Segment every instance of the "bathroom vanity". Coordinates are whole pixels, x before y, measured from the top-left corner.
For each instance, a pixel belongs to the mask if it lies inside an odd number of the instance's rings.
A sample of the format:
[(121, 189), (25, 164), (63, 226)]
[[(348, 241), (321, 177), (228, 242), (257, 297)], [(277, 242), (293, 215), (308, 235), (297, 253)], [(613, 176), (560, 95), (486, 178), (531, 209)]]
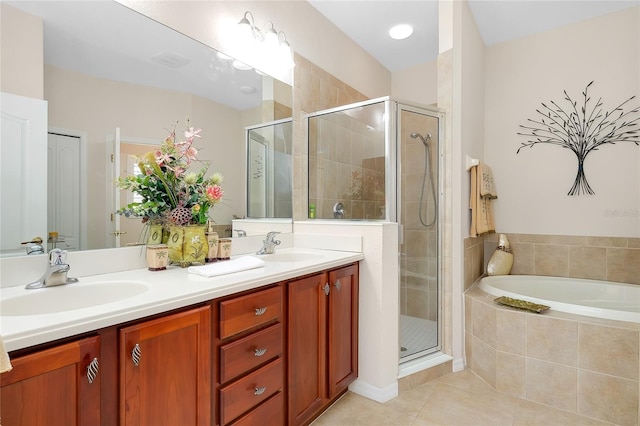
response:
[[(265, 258), (265, 267), (212, 278), (197, 277), (178, 267), (161, 272), (136, 270), (83, 278), (78, 286), (104, 285), (125, 280), (147, 284), (148, 290), (123, 300), (60, 312), (38, 314), (2, 316), (2, 332), (15, 369), (1, 375), (1, 409), (3, 423), (26, 425), (200, 425), (307, 424), (328, 407), (357, 376), (358, 306), (358, 261), (362, 259), (362, 253), (288, 249)], [(21, 288), (3, 288), (3, 301), (20, 296)], [(54, 292), (57, 288), (49, 289), (36, 290)]]

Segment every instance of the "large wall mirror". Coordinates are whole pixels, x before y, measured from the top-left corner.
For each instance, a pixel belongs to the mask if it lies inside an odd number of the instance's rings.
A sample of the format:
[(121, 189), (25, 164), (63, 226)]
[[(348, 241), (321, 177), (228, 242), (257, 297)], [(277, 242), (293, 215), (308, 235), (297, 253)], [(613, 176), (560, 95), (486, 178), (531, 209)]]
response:
[[(67, 183), (58, 189), (49, 184), (47, 196), (50, 204), (60, 204), (55, 210), (61, 221), (52, 220), (51, 207), (46, 232), (58, 231), (63, 239), (68, 226), (75, 226), (67, 240), (69, 249), (96, 249), (113, 247), (139, 241), (140, 231), (133, 227), (127, 233), (128, 237), (119, 241), (112, 235), (117, 232), (112, 215), (115, 199), (121, 196), (114, 186), (113, 146), (119, 141), (122, 173), (130, 173), (131, 156), (141, 151), (151, 150), (166, 137), (173, 122), (181, 131), (188, 116), (191, 124), (202, 129), (199, 159), (212, 161), (210, 171), (224, 174), (224, 202), (216, 206), (212, 215), (217, 224), (231, 224), (232, 217), (246, 217), (247, 179), (246, 128), (291, 116), (291, 87), (255, 70), (234, 66), (234, 60), (199, 42), (113, 1), (4, 1), (1, 6), (12, 8), (20, 14), (41, 19), (44, 34), (43, 51), (38, 53), (43, 57), (44, 100), (48, 103), (49, 152), (54, 151), (58, 163), (49, 160), (49, 177), (41, 176), (40, 182), (45, 188), (54, 178)], [(19, 50), (22, 37), (12, 36), (6, 28), (3, 32), (3, 48), (7, 40)], [(77, 192), (77, 197), (62, 198), (61, 193)], [(140, 218), (120, 220), (140, 222)], [(8, 250), (19, 254), (25, 250)], [(69, 147), (77, 152), (67, 154)], [(3, 73), (6, 66), (3, 53)], [(71, 169), (72, 178), (65, 173)], [(71, 215), (75, 224), (69, 225)]]

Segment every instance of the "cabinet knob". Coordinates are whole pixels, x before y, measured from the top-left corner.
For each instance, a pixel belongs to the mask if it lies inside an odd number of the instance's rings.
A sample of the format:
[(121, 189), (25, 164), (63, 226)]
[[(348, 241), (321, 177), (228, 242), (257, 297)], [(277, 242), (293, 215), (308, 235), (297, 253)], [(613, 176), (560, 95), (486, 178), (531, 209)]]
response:
[(99, 363), (98, 358), (94, 358), (89, 364), (87, 368), (87, 379), (89, 384), (92, 384), (95, 379), (97, 376), (99, 369)]
[(257, 395), (262, 395), (266, 390), (268, 388), (264, 387), (257, 387), (255, 388), (254, 389), (254, 395), (259, 396)]
[(265, 348), (259, 348), (261, 349), (256, 348), (254, 351), (254, 356), (256, 357), (260, 357), (264, 355), (267, 351), (267, 349)]
[(341, 284), (339, 278), (334, 285), (337, 289), (339, 292), (341, 288)]
[(327, 295), (328, 296), (330, 292), (330, 287), (328, 283), (324, 283), (326, 284), (321, 288), (324, 290), (325, 295)]
[(141, 348), (139, 344), (135, 344), (131, 354), (132, 358), (132, 363), (133, 361), (134, 366), (139, 366), (139, 365), (141, 358)]
[(264, 314), (267, 310), (267, 307), (263, 307), (259, 308), (255, 308), (255, 314), (256, 316), (260, 316)]

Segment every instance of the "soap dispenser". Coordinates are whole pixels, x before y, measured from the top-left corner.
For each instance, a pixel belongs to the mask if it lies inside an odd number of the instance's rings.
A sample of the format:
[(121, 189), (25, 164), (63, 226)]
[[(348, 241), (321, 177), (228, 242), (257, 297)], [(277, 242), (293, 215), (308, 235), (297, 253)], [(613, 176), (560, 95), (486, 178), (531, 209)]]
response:
[(207, 230), (205, 233), (208, 245), (208, 252), (205, 258), (205, 263), (217, 262), (218, 246), (218, 239), (219, 241), (218, 233), (214, 231), (214, 227), (213, 223), (210, 219), (207, 224)]

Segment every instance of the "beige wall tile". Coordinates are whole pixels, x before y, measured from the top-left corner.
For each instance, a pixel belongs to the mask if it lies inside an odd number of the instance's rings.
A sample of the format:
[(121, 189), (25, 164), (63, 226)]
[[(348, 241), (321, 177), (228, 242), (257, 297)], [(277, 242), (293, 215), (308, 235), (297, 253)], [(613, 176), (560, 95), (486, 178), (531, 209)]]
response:
[(474, 300), (473, 303), (473, 334), (487, 344), (494, 348), (496, 347), (496, 310), (493, 306)]
[(607, 270), (607, 280), (626, 283), (636, 284), (640, 284), (640, 249), (611, 248), (607, 248), (606, 254)]
[(640, 238), (628, 238), (628, 248), (640, 248)]
[(498, 351), (496, 354), (496, 390), (518, 397), (524, 397), (525, 369), (525, 357)]
[(640, 351), (640, 336), (638, 331), (580, 323), (579, 328), (579, 368), (635, 380), (639, 380), (640, 361), (639, 357)]
[(591, 246), (610, 247), (627, 247), (628, 242), (626, 238), (620, 237), (598, 237), (592, 236), (587, 238), (587, 245)]
[(472, 360), (472, 370), (482, 378), (488, 384), (495, 388), (496, 382), (496, 353), (495, 349), (474, 336), (472, 342), (472, 351), (473, 355)]
[(569, 246), (569, 272), (568, 276), (578, 278), (604, 280), (606, 277), (606, 249), (601, 247)]
[(535, 275), (552, 276), (558, 276), (563, 277), (568, 276), (568, 246), (556, 245), (546, 245), (536, 244), (535, 249)]
[(527, 356), (547, 361), (563, 364), (569, 366), (576, 366), (578, 355), (578, 322), (563, 320), (531, 314), (527, 316), (526, 330), (527, 350)]
[(464, 320), (465, 324), (465, 331), (469, 332), (473, 332), (473, 318), (472, 314), (473, 312), (472, 308), (473, 304), (473, 299), (469, 296), (465, 294), (464, 299), (465, 316)]
[(542, 403), (550, 406), (574, 412), (576, 411), (577, 401), (577, 369), (575, 368), (530, 358), (527, 358), (525, 368), (525, 395), (527, 399)]
[(546, 244), (550, 245), (555, 244), (562, 244), (562, 236), (556, 235), (531, 234), (520, 234), (520, 242), (526, 242), (538, 244)]
[(473, 363), (473, 353), (472, 349), (473, 345), (473, 337), (471, 333), (469, 332), (465, 332), (465, 343), (464, 341), (465, 349), (465, 365), (470, 368), (472, 368), (471, 367)]
[[(535, 274), (535, 245), (530, 243), (517, 243), (513, 242), (511, 244), (514, 257), (514, 264), (511, 273), (517, 275), (531, 275)], [(485, 256), (486, 254), (486, 246), (485, 248)]]
[(503, 309), (497, 309), (496, 316), (496, 350), (521, 355), (525, 355), (526, 341), (526, 313)]
[(638, 381), (628, 380), (591, 372), (584, 370), (580, 370), (579, 375), (578, 402), (578, 414), (604, 420), (621, 425), (638, 425), (639, 391)]

